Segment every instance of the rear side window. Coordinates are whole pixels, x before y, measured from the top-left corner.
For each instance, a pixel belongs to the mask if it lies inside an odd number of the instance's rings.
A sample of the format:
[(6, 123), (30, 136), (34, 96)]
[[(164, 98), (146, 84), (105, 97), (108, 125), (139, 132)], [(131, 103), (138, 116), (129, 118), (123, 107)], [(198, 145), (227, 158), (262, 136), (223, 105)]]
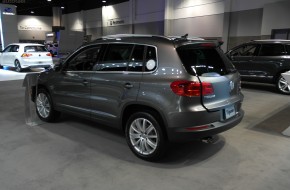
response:
[(25, 46), (24, 48), (24, 52), (47, 52), (46, 48), (43, 46)]
[(156, 48), (152, 46), (143, 45), (135, 44), (109, 44), (106, 50), (104, 57), (96, 66), (93, 70), (100, 71), (129, 71), (133, 72), (154, 71), (157, 66)]
[(206, 73), (216, 73), (220, 75), (224, 75), (229, 73), (230, 71), (234, 70), (234, 68), (232, 64), (224, 58), (222, 58), (223, 54), (219, 53), (218, 49), (212, 48), (197, 48), (196, 46), (192, 46), (188, 45), (189, 46), (183, 46), (178, 48), (177, 51), (182, 62), (185, 68), (189, 74), (201, 76)]
[(263, 44), (260, 51), (259, 56), (278, 56), (285, 55), (284, 45), (280, 44)]
[(126, 71), (127, 69), (127, 65), (134, 46), (133, 44), (111, 44), (113, 45), (109, 45), (103, 60), (98, 66), (97, 70), (100, 71)]

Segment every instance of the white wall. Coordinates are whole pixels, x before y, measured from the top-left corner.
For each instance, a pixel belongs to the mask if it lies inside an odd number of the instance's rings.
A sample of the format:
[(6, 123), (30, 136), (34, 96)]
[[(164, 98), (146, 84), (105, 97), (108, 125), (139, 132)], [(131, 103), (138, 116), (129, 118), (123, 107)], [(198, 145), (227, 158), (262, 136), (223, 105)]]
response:
[(17, 28), (18, 26), (19, 39), (22, 40), (45, 40), (45, 35), (46, 33), (51, 31), (52, 29), (52, 17), (36, 16), (27, 16), (19, 15), (17, 16), (18, 24)]
[(223, 0), (205, 0), (201, 1), (183, 0), (175, 0), (174, 3), (174, 19), (187, 18), (205, 16), (220, 14), (223, 14), (225, 5)]
[(91, 28), (102, 27), (102, 9), (100, 8), (96, 9), (95, 9), (84, 11), (84, 17), (85, 27), (87, 28)]
[(72, 31), (83, 31), (84, 27), (84, 11), (79, 12), (73, 13), (62, 15), (62, 24), (65, 28), (65, 30)]
[(265, 4), (273, 3), (281, 1), (282, 0), (232, 0), (231, 6), (231, 10), (232, 12), (239, 11), (255, 9), (263, 8)]
[(261, 31), (262, 35), (271, 35), (272, 28), (273, 29), (283, 29), (290, 28), (290, 20), (289, 22), (290, 14), (290, 1), (282, 1), (284, 2), (273, 3), (265, 5), (264, 10), (263, 16), (262, 27)]
[(164, 20), (165, 2), (164, 0), (145, 0), (147, 1), (141, 0), (136, 0), (135, 9), (135, 15), (133, 15), (134, 19), (134, 23), (138, 24), (139, 23), (155, 22), (162, 21)]
[(189, 34), (189, 36), (208, 37), (222, 37), (223, 33), (223, 25), (224, 19), (223, 15), (225, 11), (225, 4), (224, 0), (194, 0), (196, 1), (190, 0), (166, 0), (171, 1), (168, 7), (172, 10), (166, 11), (166, 15), (169, 15), (170, 20), (169, 25), (171, 26), (166, 25), (166, 29), (165, 33), (168, 35), (176, 35), (181, 36), (179, 35)]

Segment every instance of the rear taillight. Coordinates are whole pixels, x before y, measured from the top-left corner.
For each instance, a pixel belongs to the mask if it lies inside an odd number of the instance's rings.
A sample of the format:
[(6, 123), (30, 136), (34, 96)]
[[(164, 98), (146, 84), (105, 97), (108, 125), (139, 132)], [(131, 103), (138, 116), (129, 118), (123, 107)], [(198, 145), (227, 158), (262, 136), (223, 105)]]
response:
[(52, 54), (51, 53), (47, 53), (46, 56), (48, 56), (52, 57)]
[(181, 96), (186, 96), (190, 97), (195, 96), (201, 96), (201, 93), (203, 96), (212, 95), (214, 94), (214, 89), (211, 83), (206, 82), (198, 83), (200, 82), (188, 81), (180, 80), (182, 81), (176, 81), (172, 82), (170, 86), (173, 92), (178, 95)]
[(33, 55), (28, 53), (24, 53), (20, 56), (23, 57), (29, 57)]

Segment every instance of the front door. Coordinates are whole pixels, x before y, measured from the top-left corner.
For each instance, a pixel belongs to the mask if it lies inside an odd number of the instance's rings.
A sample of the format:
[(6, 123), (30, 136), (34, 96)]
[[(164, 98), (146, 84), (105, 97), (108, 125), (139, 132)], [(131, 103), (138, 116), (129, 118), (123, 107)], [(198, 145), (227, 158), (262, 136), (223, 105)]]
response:
[(91, 78), (94, 72), (92, 70), (93, 66), (97, 61), (99, 53), (100, 46), (88, 46), (83, 48), (70, 57), (64, 64), (63, 68), (60, 72), (55, 74), (54, 79), (52, 83), (53, 89), (53, 97), (55, 105), (59, 108), (63, 110), (87, 117), (90, 117), (91, 111)]

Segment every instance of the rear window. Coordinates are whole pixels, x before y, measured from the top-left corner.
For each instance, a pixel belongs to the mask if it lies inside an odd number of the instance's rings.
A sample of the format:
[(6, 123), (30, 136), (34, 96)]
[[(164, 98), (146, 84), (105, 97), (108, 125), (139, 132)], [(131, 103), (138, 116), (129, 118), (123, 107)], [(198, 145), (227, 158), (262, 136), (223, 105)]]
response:
[(47, 52), (46, 48), (43, 46), (25, 46), (24, 48), (24, 52)]
[(236, 70), (235, 69), (234, 67), (230, 62), (223, 54), (218, 48), (202, 48), (191, 45), (186, 45), (188, 46), (182, 46), (176, 49), (182, 62), (185, 68), (189, 74), (194, 75), (202, 76), (206, 73), (210, 73), (214, 74), (225, 75)]

